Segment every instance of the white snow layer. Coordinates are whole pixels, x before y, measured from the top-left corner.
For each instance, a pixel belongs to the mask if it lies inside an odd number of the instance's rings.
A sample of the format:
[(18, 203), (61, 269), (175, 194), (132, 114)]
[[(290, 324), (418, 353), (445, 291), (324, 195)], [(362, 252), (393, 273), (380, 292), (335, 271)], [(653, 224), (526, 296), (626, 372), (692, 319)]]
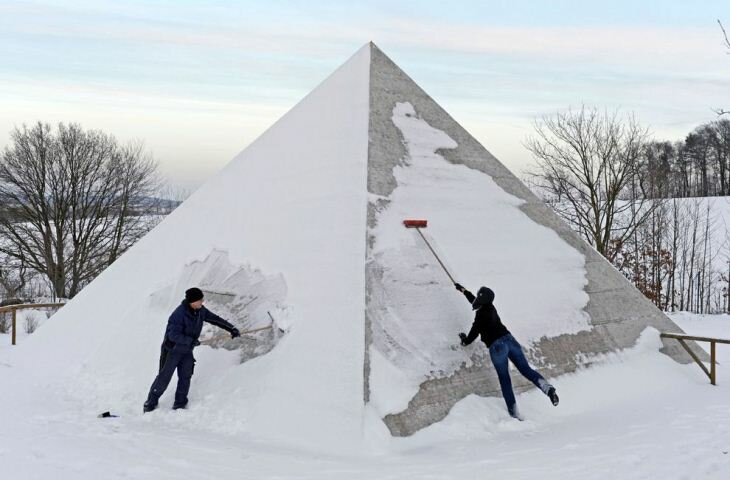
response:
[(583, 256), (551, 230), (536, 223), (519, 209), (523, 201), (507, 193), (486, 174), (445, 160), (437, 151), (457, 148), (457, 143), (442, 131), (432, 127), (418, 115), (411, 103), (397, 103), (392, 118), (403, 137), (408, 152), (394, 173), (398, 186), (388, 198), (391, 202), (377, 217), (373, 255), (385, 268), (383, 279), (390, 307), (373, 328), (375, 340), (371, 350), (371, 402), (382, 416), (404, 410), (422, 382), (434, 372), (448, 375), (469, 362), (475, 348), (484, 348), (480, 341), (468, 350), (458, 346), (458, 332), (469, 330), (473, 316), (470, 305), (461, 293), (457, 292), (416, 230), (403, 228), (403, 219), (428, 219), (428, 227), (421, 230), (454, 278), (475, 293), (482, 284), (488, 286), (496, 292), (495, 304), (506, 327), (526, 346), (541, 338), (573, 333), (590, 328), (589, 319), (583, 310), (589, 299), (583, 288), (587, 282)]
[[(57, 392), (59, 388), (86, 413), (111, 409), (128, 416), (138, 415), (157, 369), (159, 349), (168, 316), (179, 303), (185, 287), (206, 282), (206, 270), (186, 267), (196, 262), (205, 262), (213, 252), (225, 252), (233, 266), (284, 277), (290, 329), (272, 352), (239, 365), (236, 353), (204, 347), (196, 348), (197, 366), (191, 390), (189, 427), (244, 432), (258, 437), (277, 436), (283, 441), (334, 446), (350, 445), (352, 437), (360, 438), (363, 413), (364, 301), (364, 277), (369, 88), (369, 46), (365, 46), (99, 277), (8, 357), (14, 367), (34, 376), (37, 383)], [(174, 389), (174, 379), (160, 406), (169, 407)], [(157, 411), (144, 421), (152, 421)]]
[[(0, 347), (0, 381), (4, 388), (0, 401), (0, 456), (3, 477), (31, 479), (66, 478), (86, 480), (126, 478), (143, 479), (237, 479), (241, 477), (263, 479), (436, 479), (495, 478), (557, 480), (573, 479), (600, 480), (608, 478), (725, 480), (730, 469), (730, 380), (730, 347), (718, 346), (719, 384), (712, 387), (697, 365), (680, 365), (656, 351), (660, 345), (657, 331), (647, 329), (635, 348), (605, 356), (598, 365), (553, 380), (561, 396), (561, 404), (554, 408), (540, 391), (533, 390), (517, 396), (525, 421), (521, 423), (508, 417), (501, 399), (471, 396), (458, 403), (445, 420), (408, 438), (381, 438), (377, 445), (362, 444), (357, 453), (343, 454), (316, 444), (287, 445), (245, 430), (229, 431), (202, 427), (199, 417), (205, 410), (195, 405), (188, 411), (163, 410), (143, 416), (132, 414), (105, 420), (94, 418), (95, 411), (80, 409), (76, 400), (57, 393), (56, 385), (37, 385), (10, 350), (14, 347)], [(692, 334), (694, 326), (711, 336), (727, 336), (730, 317), (685, 317), (675, 319)], [(200, 365), (211, 359), (199, 358)], [(199, 377), (215, 374), (205, 371)]]

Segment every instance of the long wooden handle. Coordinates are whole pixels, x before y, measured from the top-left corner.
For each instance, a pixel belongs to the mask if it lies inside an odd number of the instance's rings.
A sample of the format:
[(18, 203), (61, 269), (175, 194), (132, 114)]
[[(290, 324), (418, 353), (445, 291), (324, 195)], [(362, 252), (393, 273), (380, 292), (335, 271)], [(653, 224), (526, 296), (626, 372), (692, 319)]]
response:
[[(241, 331), (240, 334), (243, 335), (252, 333), (273, 328), (273, 323), (267, 326), (249, 330)], [(225, 338), (226, 334), (219, 334), (201, 342), (201, 344), (206, 345), (212, 343), (212, 342), (220, 339)]]

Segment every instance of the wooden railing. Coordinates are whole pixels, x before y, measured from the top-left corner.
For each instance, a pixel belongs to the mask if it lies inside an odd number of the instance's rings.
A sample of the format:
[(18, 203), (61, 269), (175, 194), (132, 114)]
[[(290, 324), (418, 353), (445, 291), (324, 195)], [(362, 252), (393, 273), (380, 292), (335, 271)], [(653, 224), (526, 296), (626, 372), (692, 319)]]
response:
[(65, 305), (64, 303), (47, 303), (45, 304), (23, 304), (11, 305), (0, 307), (0, 314), (8, 312), (12, 312), (12, 345), (16, 345), (17, 316), (16, 313), (18, 310), (29, 309), (55, 308), (59, 308)]
[[(730, 340), (717, 338), (693, 336), (684, 334), (663, 332), (659, 335), (663, 338), (672, 338), (678, 340), (681, 345), (701, 368), (709, 378), (712, 385), (716, 385), (716, 344), (730, 344)], [(689, 347), (686, 342), (687, 340), (692, 341), (710, 342), (710, 368), (709, 372), (705, 365)]]

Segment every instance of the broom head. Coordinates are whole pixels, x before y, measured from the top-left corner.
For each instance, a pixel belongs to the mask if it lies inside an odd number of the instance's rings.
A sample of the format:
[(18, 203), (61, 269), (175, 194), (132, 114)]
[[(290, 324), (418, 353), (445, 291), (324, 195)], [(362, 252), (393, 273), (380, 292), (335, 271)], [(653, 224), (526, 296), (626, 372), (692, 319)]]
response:
[(423, 228), (427, 227), (427, 220), (411, 219), (407, 219), (403, 221), (403, 223), (406, 228)]

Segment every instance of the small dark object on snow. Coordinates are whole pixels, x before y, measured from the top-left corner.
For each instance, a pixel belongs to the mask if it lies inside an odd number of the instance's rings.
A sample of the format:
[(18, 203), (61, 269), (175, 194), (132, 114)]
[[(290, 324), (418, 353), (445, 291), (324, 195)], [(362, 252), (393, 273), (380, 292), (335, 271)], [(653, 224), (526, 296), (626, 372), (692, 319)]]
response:
[(108, 411), (106, 411), (98, 415), (98, 418), (117, 418), (118, 416), (119, 415), (112, 414)]

